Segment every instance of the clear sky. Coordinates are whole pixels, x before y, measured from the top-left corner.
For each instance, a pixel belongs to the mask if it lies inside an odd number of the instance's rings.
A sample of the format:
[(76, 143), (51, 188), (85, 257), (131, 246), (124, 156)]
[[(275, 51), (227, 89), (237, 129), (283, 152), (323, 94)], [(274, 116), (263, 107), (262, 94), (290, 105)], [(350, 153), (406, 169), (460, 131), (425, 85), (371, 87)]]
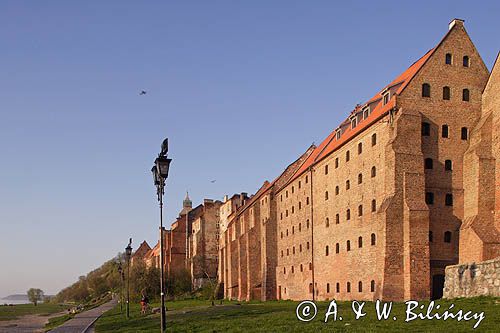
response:
[[(489, 69), (500, 47), (499, 1), (486, 1), (473, 5), (468, 1), (402, 1), (392, 2), (358, 1), (86, 1), (2, 1), (0, 5), (0, 297), (38, 287), (52, 294), (123, 250), (131, 236), (135, 247), (144, 239), (153, 245), (158, 235), (158, 208), (149, 170), (163, 138), (168, 136), (173, 160), (166, 190), (166, 224), (170, 225), (180, 209), (187, 189), (195, 206), (205, 198), (221, 199), (223, 195), (243, 191), (254, 193), (265, 179), (272, 180), (313, 142), (319, 143), (359, 103), (364, 102), (437, 43), (447, 31), (449, 21), (455, 17), (465, 19), (466, 28)], [(146, 95), (138, 96), (141, 89), (148, 91)]]

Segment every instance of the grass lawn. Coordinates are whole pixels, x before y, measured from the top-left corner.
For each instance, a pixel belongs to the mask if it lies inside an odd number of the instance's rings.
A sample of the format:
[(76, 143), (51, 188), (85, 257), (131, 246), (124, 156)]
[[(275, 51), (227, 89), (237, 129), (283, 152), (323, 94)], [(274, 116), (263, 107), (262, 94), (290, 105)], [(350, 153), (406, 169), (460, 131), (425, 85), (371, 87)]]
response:
[[(402, 303), (394, 303), (390, 320), (376, 320), (375, 303), (367, 301), (363, 309), (367, 315), (355, 321), (350, 302), (338, 302), (339, 316), (343, 317), (342, 321), (334, 321), (332, 316), (327, 323), (323, 322), (329, 302), (317, 302), (318, 314), (315, 319), (310, 322), (301, 322), (296, 317), (295, 312), (298, 302), (287, 301), (255, 302), (237, 304), (224, 301), (224, 305), (212, 307), (208, 301), (192, 301), (167, 302), (167, 332), (316, 332), (366, 332), (370, 331), (393, 332), (470, 332), (476, 322), (475, 318), (469, 321), (443, 320), (416, 320), (405, 323), (405, 316), (406, 305)], [(131, 319), (127, 320), (118, 307), (107, 312), (96, 322), (96, 332), (158, 332), (160, 319), (159, 314), (144, 316), (140, 315), (140, 306), (133, 304), (131, 308)], [(500, 332), (500, 298), (480, 297), (470, 299), (442, 300), (435, 302), (442, 307), (431, 312), (442, 314), (453, 303), (455, 307), (451, 310), (454, 314), (459, 310), (478, 312), (484, 311), (485, 317), (475, 331), (482, 332)], [(421, 302), (426, 305), (430, 302)], [(397, 320), (392, 320), (395, 315)]]
[(66, 310), (67, 306), (55, 304), (50, 304), (42, 303), (35, 306), (32, 304), (23, 304), (10, 306), (0, 305), (0, 321), (13, 320), (25, 315), (34, 314), (48, 315), (54, 313), (60, 312)]

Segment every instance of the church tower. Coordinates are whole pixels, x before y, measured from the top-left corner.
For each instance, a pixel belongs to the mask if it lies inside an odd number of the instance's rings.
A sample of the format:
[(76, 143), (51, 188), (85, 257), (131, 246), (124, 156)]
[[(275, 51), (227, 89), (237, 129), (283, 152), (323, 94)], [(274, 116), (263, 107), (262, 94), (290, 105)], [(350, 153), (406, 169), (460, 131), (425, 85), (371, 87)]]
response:
[(180, 216), (185, 214), (192, 210), (192, 201), (190, 200), (188, 192), (186, 192), (186, 196), (184, 200), (183, 201), (183, 207), (179, 214)]

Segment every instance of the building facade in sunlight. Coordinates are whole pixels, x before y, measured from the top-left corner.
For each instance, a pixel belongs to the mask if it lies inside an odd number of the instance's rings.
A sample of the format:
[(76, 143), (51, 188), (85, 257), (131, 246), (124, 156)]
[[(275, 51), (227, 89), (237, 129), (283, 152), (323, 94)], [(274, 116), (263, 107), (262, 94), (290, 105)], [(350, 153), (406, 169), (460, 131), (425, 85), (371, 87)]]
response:
[(225, 199), (221, 206), (221, 225), (219, 245), (219, 280), (227, 298), (243, 300), (258, 299), (283, 299), (392, 300), (440, 298), (443, 291), (445, 267), (464, 261), (482, 261), (500, 256), (499, 220), (500, 216), (500, 166), (496, 158), (500, 155), (499, 65), (498, 61), (491, 75), (467, 33), (462, 20), (455, 19), (450, 23), (448, 32), (439, 43), (365, 103), (356, 106), (345, 120), (319, 145), (311, 147), (273, 182), (265, 182), (255, 195), (250, 197), (238, 195)]

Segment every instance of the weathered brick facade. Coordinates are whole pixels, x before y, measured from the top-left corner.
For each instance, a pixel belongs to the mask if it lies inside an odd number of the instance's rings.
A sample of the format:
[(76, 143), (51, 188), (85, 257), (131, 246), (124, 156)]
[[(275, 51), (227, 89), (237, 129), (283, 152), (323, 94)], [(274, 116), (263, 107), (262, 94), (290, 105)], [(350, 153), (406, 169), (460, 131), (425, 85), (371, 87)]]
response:
[[(495, 66), (491, 76), (465, 30), (462, 20), (453, 20), (447, 34), (438, 44), (365, 104), (356, 106), (348, 118), (317, 147), (312, 147), (272, 183), (265, 183), (252, 198), (240, 200), (240, 207), (229, 215), (221, 231), (219, 276), (226, 298), (249, 299), (379, 299), (392, 300), (437, 298), (442, 296), (445, 266), (456, 264), (463, 259), (482, 260), (499, 256), (499, 238), (500, 176), (496, 156), (500, 156), (499, 65)], [(221, 207), (221, 217), (225, 206), (234, 204), (226, 200)]]

